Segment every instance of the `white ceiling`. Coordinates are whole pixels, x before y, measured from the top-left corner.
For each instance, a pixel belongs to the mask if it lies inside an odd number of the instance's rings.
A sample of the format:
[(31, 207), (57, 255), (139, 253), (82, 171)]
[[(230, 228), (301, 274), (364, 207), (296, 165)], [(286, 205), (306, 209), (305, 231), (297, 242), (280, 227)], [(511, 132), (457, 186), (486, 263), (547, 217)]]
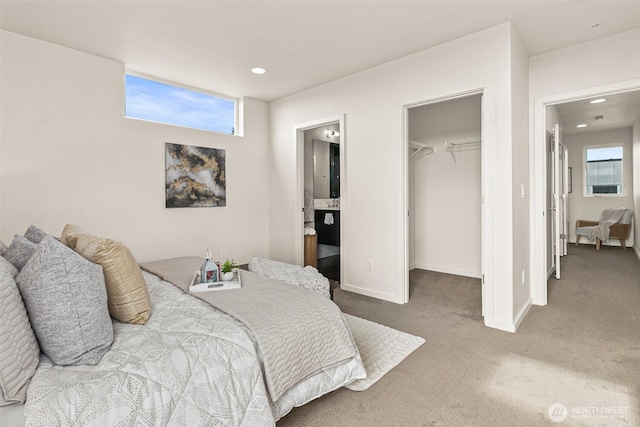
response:
[[(586, 99), (556, 105), (564, 135), (607, 130), (621, 128), (631, 127), (640, 113), (640, 90), (591, 97)], [(591, 105), (590, 100), (603, 98), (607, 101)], [(587, 124), (588, 127), (580, 128), (575, 127), (579, 124)], [(599, 121), (595, 120), (597, 115), (602, 115), (603, 119)]]
[[(508, 21), (512, 22), (531, 56), (640, 27), (640, 1), (451, 1), (268, 1), (13, 1), (0, 0), (0, 24), (3, 29), (123, 62), (132, 70), (235, 97), (245, 96), (270, 101), (304, 90)], [(258, 77), (249, 71), (256, 66), (267, 68), (267, 74)]]

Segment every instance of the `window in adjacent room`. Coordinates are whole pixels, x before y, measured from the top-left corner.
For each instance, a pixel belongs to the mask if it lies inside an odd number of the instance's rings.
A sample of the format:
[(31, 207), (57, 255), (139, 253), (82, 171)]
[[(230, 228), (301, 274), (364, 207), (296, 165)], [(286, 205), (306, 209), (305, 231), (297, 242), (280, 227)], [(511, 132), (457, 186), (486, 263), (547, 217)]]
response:
[(238, 103), (236, 99), (223, 97), (202, 91), (165, 83), (131, 74), (126, 74), (125, 79), (125, 117), (174, 125), (227, 134), (237, 134), (237, 114)]
[(600, 195), (621, 195), (624, 193), (623, 174), (623, 145), (609, 145), (605, 146), (594, 146), (585, 148), (585, 173), (586, 181), (585, 195), (589, 196)]

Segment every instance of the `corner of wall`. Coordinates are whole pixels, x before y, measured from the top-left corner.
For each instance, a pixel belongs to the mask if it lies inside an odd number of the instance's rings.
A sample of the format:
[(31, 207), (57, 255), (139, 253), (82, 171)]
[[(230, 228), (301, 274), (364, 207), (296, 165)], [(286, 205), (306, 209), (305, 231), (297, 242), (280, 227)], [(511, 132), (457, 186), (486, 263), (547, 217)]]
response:
[(529, 58), (528, 53), (517, 32), (512, 25), (510, 34), (511, 128), (512, 151), (511, 155), (512, 181), (512, 228), (513, 264), (511, 281), (513, 288), (513, 317), (515, 328), (526, 314), (531, 303), (532, 294), (530, 268), (530, 210), (528, 192), (530, 187), (529, 182), (530, 153), (529, 146)]

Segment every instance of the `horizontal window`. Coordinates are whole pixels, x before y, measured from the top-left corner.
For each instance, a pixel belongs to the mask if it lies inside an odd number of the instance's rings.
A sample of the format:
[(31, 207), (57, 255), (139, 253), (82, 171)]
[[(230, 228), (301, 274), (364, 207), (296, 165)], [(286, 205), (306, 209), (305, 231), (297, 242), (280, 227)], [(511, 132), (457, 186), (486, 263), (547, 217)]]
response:
[(156, 81), (126, 73), (125, 117), (227, 134), (236, 134), (237, 100), (225, 98)]

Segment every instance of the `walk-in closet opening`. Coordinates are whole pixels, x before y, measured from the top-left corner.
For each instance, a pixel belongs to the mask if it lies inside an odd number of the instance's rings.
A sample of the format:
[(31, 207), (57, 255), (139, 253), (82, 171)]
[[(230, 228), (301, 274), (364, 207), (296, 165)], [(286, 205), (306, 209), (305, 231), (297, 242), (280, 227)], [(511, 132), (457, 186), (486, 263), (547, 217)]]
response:
[(408, 194), (409, 206), (408, 243), (410, 283), (427, 283), (432, 280), (445, 280), (450, 282), (452, 291), (468, 293), (468, 297), (477, 300), (477, 312), (467, 314), (481, 318), (482, 312), (482, 100), (482, 93), (471, 95), (408, 108), (407, 120), (408, 156)]

